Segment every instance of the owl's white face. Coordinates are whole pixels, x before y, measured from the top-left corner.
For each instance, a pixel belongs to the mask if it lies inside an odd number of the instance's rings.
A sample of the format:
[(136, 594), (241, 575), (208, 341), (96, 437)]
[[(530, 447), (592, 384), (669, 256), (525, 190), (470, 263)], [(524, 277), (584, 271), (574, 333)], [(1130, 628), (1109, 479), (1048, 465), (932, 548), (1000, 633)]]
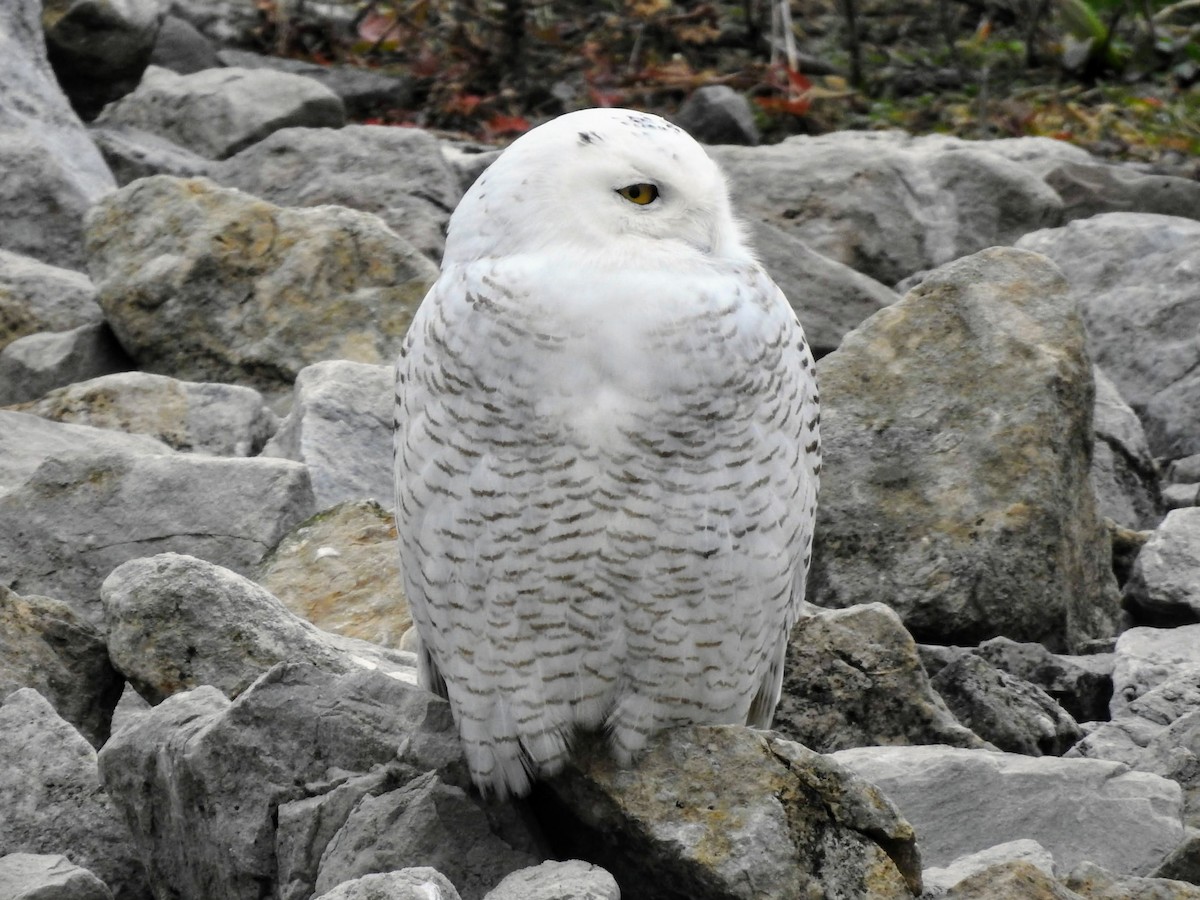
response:
[(743, 261), (752, 258), (731, 211), (724, 176), (698, 143), (678, 127), (655, 115), (624, 109), (591, 109), (565, 115), (533, 130), (514, 142), (470, 188), (451, 219), (445, 257), (446, 264), (550, 250), (603, 253), (608, 259), (634, 259), (664, 251)]

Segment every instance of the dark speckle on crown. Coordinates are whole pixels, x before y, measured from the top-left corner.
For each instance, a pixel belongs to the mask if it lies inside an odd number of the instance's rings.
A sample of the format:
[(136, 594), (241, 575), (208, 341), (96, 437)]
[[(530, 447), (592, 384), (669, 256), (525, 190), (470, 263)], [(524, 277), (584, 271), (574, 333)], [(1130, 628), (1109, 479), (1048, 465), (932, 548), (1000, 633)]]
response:
[(602, 138), (597, 134), (593, 132), (586, 132), (582, 131), (578, 133), (578, 138), (580, 145), (589, 145), (602, 142)]
[(685, 133), (681, 128), (657, 116), (631, 111), (626, 115), (626, 121), (634, 127), (645, 130), (661, 131)]

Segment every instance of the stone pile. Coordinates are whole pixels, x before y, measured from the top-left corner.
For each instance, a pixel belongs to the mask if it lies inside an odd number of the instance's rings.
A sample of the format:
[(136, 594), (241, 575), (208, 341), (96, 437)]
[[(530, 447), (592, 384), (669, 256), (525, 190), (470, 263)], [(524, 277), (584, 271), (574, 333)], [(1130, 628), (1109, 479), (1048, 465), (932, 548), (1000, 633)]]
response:
[[(621, 770), (586, 737), (566, 770), (519, 803), (489, 803), (471, 787), (447, 704), (418, 688), (390, 516), (391, 358), (436, 269), (449, 212), (494, 152), (421, 132), (343, 123), (412, 90), (400, 79), (258, 57), (244, 50), (247, 4), (188, 0), (15, 0), (0, 9), (0, 556), (0, 898), (338, 898), (538, 900), (801, 897), (1200, 898), (1200, 264), (1200, 184), (1100, 159), (1043, 138), (978, 142), (890, 133), (839, 133), (767, 146), (714, 146), (766, 265), (796, 307), (820, 356), (826, 462), (808, 606), (791, 637), (776, 732), (688, 726), (659, 734), (637, 766)], [(700, 134), (754, 137), (728, 89), (688, 104), (687, 124)], [(108, 54), (92, 54), (79, 29), (102, 28)]]

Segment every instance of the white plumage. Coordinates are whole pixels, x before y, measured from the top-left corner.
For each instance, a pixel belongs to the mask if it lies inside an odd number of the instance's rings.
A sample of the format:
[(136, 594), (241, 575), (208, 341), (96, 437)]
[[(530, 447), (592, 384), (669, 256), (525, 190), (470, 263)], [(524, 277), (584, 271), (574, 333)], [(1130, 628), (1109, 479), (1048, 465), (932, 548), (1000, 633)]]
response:
[(397, 361), (395, 454), (396, 510), (403, 574), (421, 644), (421, 683), (449, 699), (474, 780), (484, 792), (523, 794), (533, 778), (561, 768), (575, 728), (605, 729), (618, 760), (629, 762), (656, 729), (682, 723), (746, 723), (767, 728), (779, 698), (785, 646), (803, 596), (812, 538), (820, 464), (815, 366), (797, 319), (781, 292), (755, 261), (732, 214), (725, 179), (697, 142), (663, 119), (631, 110), (595, 109), (565, 115), (520, 137), (472, 186), (452, 216), (441, 275), (419, 309)]

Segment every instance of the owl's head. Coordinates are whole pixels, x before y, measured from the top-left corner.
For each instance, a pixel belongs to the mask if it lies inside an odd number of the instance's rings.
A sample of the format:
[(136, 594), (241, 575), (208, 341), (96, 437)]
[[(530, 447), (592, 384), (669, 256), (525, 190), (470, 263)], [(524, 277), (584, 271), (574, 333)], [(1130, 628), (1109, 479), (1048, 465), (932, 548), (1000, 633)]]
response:
[(503, 152), (470, 188), (451, 218), (444, 260), (454, 262), (560, 248), (632, 258), (665, 250), (677, 256), (682, 251), (715, 258), (746, 261), (752, 256), (731, 210), (727, 185), (718, 166), (686, 132), (656, 115), (625, 109), (588, 109), (564, 115), (526, 133)]

